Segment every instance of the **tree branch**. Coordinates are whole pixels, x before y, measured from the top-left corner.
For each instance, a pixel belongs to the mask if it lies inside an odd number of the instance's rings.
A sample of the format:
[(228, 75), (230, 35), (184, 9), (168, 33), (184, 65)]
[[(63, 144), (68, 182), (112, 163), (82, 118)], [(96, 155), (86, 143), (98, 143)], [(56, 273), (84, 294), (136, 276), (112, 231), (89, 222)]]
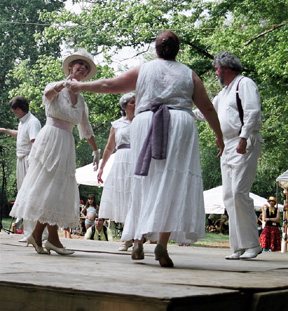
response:
[(195, 45), (190, 42), (183, 40), (182, 42), (189, 45), (191, 47), (198, 51), (198, 52), (208, 58), (212, 59), (215, 57), (213, 56), (203, 49)]
[(270, 32), (274, 31), (274, 30), (284, 26), (288, 24), (288, 22), (284, 22), (286, 23), (282, 23), (273, 27), (272, 28), (265, 31), (256, 36), (245, 43), (244, 46), (247, 46), (248, 45), (257, 39), (265, 35)]

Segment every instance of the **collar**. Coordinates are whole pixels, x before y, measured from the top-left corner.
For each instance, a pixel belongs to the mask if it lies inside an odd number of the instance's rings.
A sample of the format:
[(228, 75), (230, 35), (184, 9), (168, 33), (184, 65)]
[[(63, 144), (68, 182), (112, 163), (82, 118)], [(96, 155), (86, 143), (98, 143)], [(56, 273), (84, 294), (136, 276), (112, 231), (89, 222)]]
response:
[(28, 119), (31, 114), (30, 110), (29, 112), (28, 110), (27, 114), (25, 114), (21, 119), (20, 117), (20, 122), (23, 123), (25, 123), (27, 119)]

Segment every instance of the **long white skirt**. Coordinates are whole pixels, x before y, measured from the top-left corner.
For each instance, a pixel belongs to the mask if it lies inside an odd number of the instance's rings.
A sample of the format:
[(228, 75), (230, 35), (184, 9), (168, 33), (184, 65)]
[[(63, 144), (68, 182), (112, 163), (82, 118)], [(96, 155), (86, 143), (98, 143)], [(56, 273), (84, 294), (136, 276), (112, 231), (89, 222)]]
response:
[(10, 215), (15, 217), (47, 223), (51, 225), (57, 225), (67, 227), (77, 227), (79, 220), (79, 192), (75, 177), (76, 164), (75, 157), (75, 145), (74, 138), (71, 132), (48, 125), (45, 125), (38, 134), (29, 156), (29, 167), (18, 194)]
[[(158, 240), (160, 232), (171, 232), (170, 239), (178, 243), (192, 243), (205, 236), (205, 217), (201, 171), (200, 162), (198, 133), (193, 117), (187, 112), (178, 110), (170, 110), (169, 140), (167, 150), (167, 158), (164, 160), (156, 160), (152, 159), (148, 176), (133, 176), (130, 208), (125, 223), (124, 231), (122, 236), (122, 240), (141, 239), (143, 234), (147, 234), (149, 238), (154, 241)], [(137, 115), (134, 119), (131, 125), (131, 156), (134, 168), (152, 119), (152, 112), (144, 112)]]
[(124, 222), (127, 215), (128, 210), (130, 201), (131, 189), (132, 170), (132, 166), (130, 156), (130, 149), (120, 149), (116, 151), (113, 165), (105, 181), (104, 187), (101, 198), (99, 213), (99, 218), (108, 218), (117, 222)]

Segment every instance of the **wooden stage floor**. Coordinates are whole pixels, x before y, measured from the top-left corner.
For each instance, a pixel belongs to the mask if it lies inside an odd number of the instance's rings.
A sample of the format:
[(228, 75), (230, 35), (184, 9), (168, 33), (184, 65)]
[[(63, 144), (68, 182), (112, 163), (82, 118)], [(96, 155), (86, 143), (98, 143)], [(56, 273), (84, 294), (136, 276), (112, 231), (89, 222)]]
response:
[(253, 260), (228, 261), (223, 258), (230, 253), (230, 249), (220, 248), (204, 248), (192, 246), (188, 247), (175, 245), (169, 245), (169, 253), (174, 263), (175, 268), (162, 268), (154, 258), (154, 244), (144, 244), (145, 259), (140, 261), (131, 261), (131, 249), (127, 252), (118, 252), (119, 242), (88, 241), (80, 239), (62, 239), (63, 244), (68, 248), (76, 251), (72, 256), (60, 256), (53, 252), (49, 255), (38, 255), (32, 247), (17, 241), (23, 236), (10, 234), (0, 233), (1, 274), (0, 279), (0, 310), (5, 311), (86, 311), (90, 310), (103, 311), (184, 311), (188, 310), (255, 311), (288, 311), (288, 253), (263, 253)]

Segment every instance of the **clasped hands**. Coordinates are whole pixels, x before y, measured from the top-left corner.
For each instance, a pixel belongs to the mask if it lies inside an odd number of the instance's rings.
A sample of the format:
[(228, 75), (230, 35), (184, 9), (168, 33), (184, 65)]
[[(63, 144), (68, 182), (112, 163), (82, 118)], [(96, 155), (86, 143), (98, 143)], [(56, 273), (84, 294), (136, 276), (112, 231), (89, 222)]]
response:
[(68, 76), (64, 83), (65, 87), (67, 87), (69, 90), (70, 91), (76, 94), (80, 92), (81, 91), (80, 87), (82, 83), (83, 82), (80, 82), (75, 79), (69, 79), (70, 76)]
[(80, 88), (81, 82), (80, 82), (75, 79), (71, 79), (70, 74), (66, 79), (58, 83), (54, 86), (54, 90), (58, 93), (64, 88), (67, 87), (69, 90), (70, 91), (76, 94), (80, 92), (81, 91)]

